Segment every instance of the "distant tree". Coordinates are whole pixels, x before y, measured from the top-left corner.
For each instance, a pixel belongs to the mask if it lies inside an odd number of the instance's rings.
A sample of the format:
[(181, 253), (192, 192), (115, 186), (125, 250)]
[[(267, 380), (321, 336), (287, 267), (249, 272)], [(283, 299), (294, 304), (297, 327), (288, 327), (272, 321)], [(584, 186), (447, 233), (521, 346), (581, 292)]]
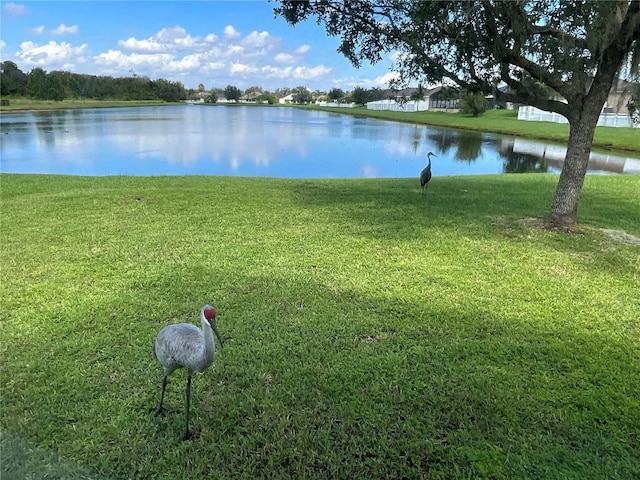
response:
[(292, 93), (293, 95), (292, 99), (293, 103), (300, 104), (307, 104), (312, 102), (313, 98), (311, 93), (305, 86), (300, 86), (293, 89)]
[(263, 93), (263, 91), (262, 87), (258, 86), (251, 86), (245, 90), (245, 95), (250, 95), (255, 93), (259, 94)]
[(46, 99), (46, 94), (47, 84), (46, 73), (41, 67), (36, 67), (31, 70), (27, 76), (26, 91), (27, 95), (32, 98), (41, 100)]
[(27, 75), (19, 69), (15, 63), (10, 61), (5, 61), (0, 64), (0, 95), (23, 95), (26, 93)]
[(292, 89), (287, 87), (283, 87), (285, 88), (279, 88), (274, 91), (274, 93), (278, 98), (282, 98), (292, 93)]
[(224, 94), (226, 99), (230, 101), (234, 101), (237, 103), (242, 95), (242, 92), (236, 86), (228, 85), (224, 90)]
[(345, 97), (345, 93), (342, 89), (338, 88), (334, 88), (329, 91), (328, 95), (329, 99), (336, 101), (338, 101), (344, 98)]
[(153, 82), (153, 89), (158, 99), (168, 102), (178, 102), (186, 99), (186, 91), (182, 83), (170, 81), (165, 79), (158, 79)]
[(424, 87), (420, 84), (419, 84), (416, 90), (410, 96), (411, 100), (415, 101), (419, 101), (424, 100), (425, 92)]
[(210, 103), (217, 103), (219, 99), (223, 96), (224, 96), (224, 89), (217, 87), (215, 87), (210, 90), (210, 96), (205, 99), (205, 102)]
[(365, 89), (361, 87), (355, 87), (353, 91), (348, 95), (348, 100), (358, 105), (366, 105), (366, 103), (379, 100), (384, 98), (384, 93), (381, 89), (377, 88), (371, 89)]
[(468, 92), (460, 99), (461, 111), (464, 113), (471, 114), (475, 117), (479, 116), (487, 110), (487, 100), (482, 92)]
[(266, 102), (270, 105), (272, 105), (278, 102), (278, 99), (275, 94), (267, 92), (262, 92), (256, 99), (256, 101), (261, 102)]
[(198, 86), (198, 92), (202, 93), (203, 92), (205, 91), (205, 87), (204, 84), (200, 83)]
[(350, 98), (352, 102), (358, 105), (365, 105), (369, 100), (369, 96), (367, 90), (360, 87), (355, 87), (351, 93)]
[(45, 98), (49, 100), (61, 101), (67, 98), (67, 82), (70, 76), (69, 72), (53, 71), (46, 75), (45, 82)]
[(376, 101), (384, 99), (385, 95), (384, 91), (377, 87), (376, 88), (370, 89), (368, 91), (368, 101)]

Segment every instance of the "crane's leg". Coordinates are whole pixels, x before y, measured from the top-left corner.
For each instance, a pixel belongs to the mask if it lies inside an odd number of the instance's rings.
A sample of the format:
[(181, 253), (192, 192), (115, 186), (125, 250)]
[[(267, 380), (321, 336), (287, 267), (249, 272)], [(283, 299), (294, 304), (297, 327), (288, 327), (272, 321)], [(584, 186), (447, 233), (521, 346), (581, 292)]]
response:
[(186, 430), (184, 438), (184, 440), (186, 440), (190, 439), (189, 423), (190, 403), (191, 376), (192, 375), (188, 375), (187, 379), (186, 392)]
[(156, 416), (162, 414), (164, 410), (163, 409), (163, 401), (166, 387), (167, 383), (167, 375), (164, 375), (163, 378), (162, 390), (160, 403), (158, 408), (156, 411)]

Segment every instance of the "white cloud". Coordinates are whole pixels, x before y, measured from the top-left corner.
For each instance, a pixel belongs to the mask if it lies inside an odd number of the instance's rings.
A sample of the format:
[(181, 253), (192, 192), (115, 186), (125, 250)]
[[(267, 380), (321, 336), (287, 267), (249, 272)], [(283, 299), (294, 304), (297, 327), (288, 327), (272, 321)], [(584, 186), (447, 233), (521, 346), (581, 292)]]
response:
[(224, 36), (229, 39), (231, 39), (236, 38), (240, 36), (240, 33), (231, 25), (227, 25), (224, 29)]
[(162, 51), (166, 48), (160, 44), (156, 41), (152, 39), (140, 40), (131, 37), (126, 40), (119, 40), (118, 43), (119, 46), (127, 50), (137, 52), (157, 52)]
[(300, 54), (304, 54), (311, 50), (311, 46), (307, 44), (304, 44), (296, 49), (295, 52), (295, 53)]
[[(305, 58), (311, 47), (307, 44), (285, 45), (282, 38), (273, 36), (267, 31), (254, 30), (244, 36), (231, 25), (227, 25), (222, 32), (211, 33), (194, 36), (180, 26), (162, 28), (146, 38), (126, 37), (116, 40), (117, 44), (91, 55), (87, 44), (76, 46), (70, 43), (53, 41), (41, 44), (33, 41), (24, 42), (13, 58), (24, 69), (39, 66), (47, 70), (64, 69), (79, 73), (119, 76), (128, 76), (133, 71), (138, 75), (184, 82), (185, 86), (192, 88), (200, 83), (216, 86), (231, 84), (243, 89), (254, 84), (270, 90), (284, 86), (303, 85), (315, 88), (345, 87), (344, 79), (338, 78), (334, 69)], [(55, 29), (40, 27), (32, 30), (31, 34), (66, 34), (78, 32), (78, 27), (61, 24)]]
[(332, 69), (323, 65), (320, 65), (315, 67), (295, 67), (293, 74), (294, 78), (307, 80), (311, 80), (317, 78), (327, 75), (332, 72)]
[(242, 40), (243, 45), (250, 47), (262, 47), (268, 44), (271, 38), (268, 32), (264, 31), (261, 32), (253, 31)]
[(289, 64), (294, 63), (295, 59), (295, 57), (289, 54), (285, 53), (278, 53), (274, 58), (274, 60), (278, 63), (282, 63)]
[(391, 83), (400, 79), (400, 74), (396, 72), (390, 72), (380, 76), (376, 77), (374, 80), (374, 84), (378, 86), (382, 86), (386, 87)]
[(27, 30), (29, 34), (34, 35), (42, 35), (45, 31), (45, 27), (43, 26), (39, 26), (37, 27), (31, 28)]
[(256, 67), (248, 65), (237, 63), (232, 63), (228, 71), (232, 74), (240, 74), (255, 73), (259, 70)]
[(187, 33), (185, 29), (176, 25), (175, 27), (163, 28), (154, 35), (146, 39), (139, 40), (133, 37), (127, 39), (118, 41), (119, 46), (131, 52), (144, 53), (161, 53), (183, 51), (193, 49), (198, 50), (205, 46), (206, 42), (214, 41), (215, 35), (207, 37), (204, 42), (200, 37), (193, 37)]
[(168, 63), (163, 69), (163, 71), (172, 72), (187, 72), (199, 69), (203, 63), (202, 60), (202, 56), (198, 54), (191, 54), (193, 55), (188, 55), (179, 60), (175, 60)]
[(23, 5), (16, 4), (16, 3), (11, 2), (4, 5), (4, 9), (9, 13), (15, 15), (22, 15), (27, 13), (27, 7)]
[(133, 53), (129, 55), (123, 53), (119, 51), (111, 50), (94, 57), (96, 64), (112, 68), (121, 69), (121, 71), (127, 71), (134, 67), (141, 68), (141, 74), (146, 74), (144, 71), (145, 68), (157, 69), (161, 68), (170, 63), (173, 59), (172, 55), (160, 53), (152, 54), (145, 54)]
[(209, 62), (205, 64), (204, 65), (205, 70), (220, 70), (224, 68), (225, 64), (222, 62), (217, 62), (213, 61), (215, 62)]
[(230, 56), (242, 54), (244, 53), (244, 49), (242, 46), (238, 45), (231, 45), (228, 49), (225, 55)]
[(302, 66), (294, 67), (287, 67), (281, 68), (268, 65), (261, 69), (262, 73), (270, 77), (285, 80), (314, 80), (330, 74), (333, 71), (332, 68), (321, 65), (314, 67), (306, 67)]
[(77, 34), (78, 32), (78, 27), (77, 25), (67, 26), (65, 24), (61, 24), (50, 32), (55, 35), (73, 34)]
[(20, 51), (16, 53), (16, 57), (29, 66), (35, 66), (55, 68), (64, 68), (68, 69), (80, 63), (86, 62), (85, 54), (88, 52), (88, 45), (84, 44), (78, 47), (74, 47), (70, 44), (62, 41), (59, 45), (56, 41), (51, 41), (46, 44), (40, 45), (30, 41), (20, 43)]

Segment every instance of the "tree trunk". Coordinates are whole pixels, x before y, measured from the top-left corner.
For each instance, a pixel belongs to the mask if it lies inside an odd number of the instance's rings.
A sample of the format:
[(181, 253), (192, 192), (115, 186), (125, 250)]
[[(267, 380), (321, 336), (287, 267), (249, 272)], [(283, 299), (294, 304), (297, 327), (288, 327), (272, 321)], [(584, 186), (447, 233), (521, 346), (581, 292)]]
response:
[(545, 224), (547, 228), (569, 231), (577, 227), (577, 208), (588, 165), (592, 142), (595, 133), (595, 129), (602, 105), (592, 103), (583, 105), (582, 112), (569, 118), (570, 126), (570, 131), (566, 155), (559, 181), (557, 185), (554, 198), (549, 212), (545, 219)]

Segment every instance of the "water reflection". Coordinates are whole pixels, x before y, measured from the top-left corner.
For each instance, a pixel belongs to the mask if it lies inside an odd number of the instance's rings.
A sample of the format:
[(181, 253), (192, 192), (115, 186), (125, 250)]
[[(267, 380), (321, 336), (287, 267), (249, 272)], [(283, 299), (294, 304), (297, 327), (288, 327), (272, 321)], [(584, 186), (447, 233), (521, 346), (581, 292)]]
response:
[[(324, 177), (415, 177), (424, 165), (428, 150), (439, 154), (432, 167), (434, 175), (516, 172), (559, 172), (564, 155), (561, 147), (507, 137), (354, 117), (337, 113), (315, 112), (292, 108), (203, 106), (170, 106), (162, 107), (92, 109), (1, 114), (1, 168), (2, 172), (101, 175), (125, 174), (130, 175), (233, 175), (319, 178)], [(640, 159), (593, 154), (592, 171), (622, 172), (639, 172)]]

